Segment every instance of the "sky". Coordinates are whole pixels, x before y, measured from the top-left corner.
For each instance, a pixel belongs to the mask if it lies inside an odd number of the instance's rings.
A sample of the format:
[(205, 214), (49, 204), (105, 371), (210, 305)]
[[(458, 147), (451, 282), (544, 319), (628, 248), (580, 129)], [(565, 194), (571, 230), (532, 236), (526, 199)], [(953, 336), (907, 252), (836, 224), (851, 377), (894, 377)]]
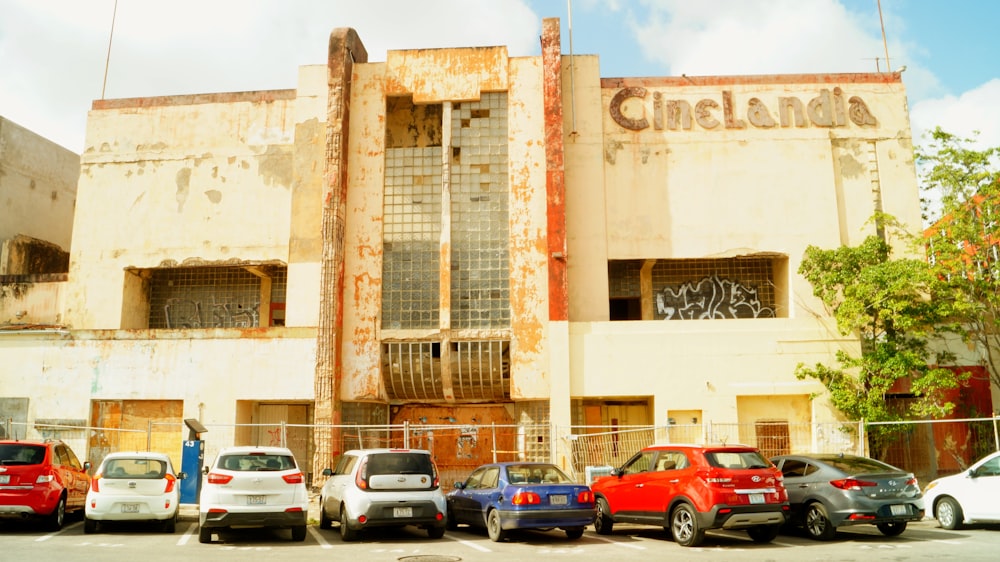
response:
[(563, 53), (599, 55), (602, 77), (867, 72), (905, 69), (903, 74), (915, 143), (922, 144), (925, 132), (936, 127), (966, 137), (976, 136), (978, 148), (1000, 146), (1000, 17), (1000, 2), (991, 0), (365, 0), (81, 0), (0, 0), (0, 115), (75, 152), (84, 151), (87, 113), (95, 99), (296, 88), (299, 65), (325, 64), (329, 31), (342, 26), (356, 29), (373, 62), (385, 61), (387, 50), (450, 47), (506, 45), (511, 56), (539, 55), (542, 18), (561, 18)]

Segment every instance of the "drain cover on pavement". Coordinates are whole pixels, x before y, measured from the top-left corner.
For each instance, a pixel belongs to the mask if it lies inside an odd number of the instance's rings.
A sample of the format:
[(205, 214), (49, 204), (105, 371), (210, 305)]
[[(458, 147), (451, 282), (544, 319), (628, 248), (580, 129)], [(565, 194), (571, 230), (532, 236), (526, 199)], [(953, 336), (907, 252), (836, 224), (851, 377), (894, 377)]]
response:
[(436, 555), (416, 555), (412, 556), (406, 556), (398, 558), (399, 562), (461, 562), (461, 558), (456, 556)]

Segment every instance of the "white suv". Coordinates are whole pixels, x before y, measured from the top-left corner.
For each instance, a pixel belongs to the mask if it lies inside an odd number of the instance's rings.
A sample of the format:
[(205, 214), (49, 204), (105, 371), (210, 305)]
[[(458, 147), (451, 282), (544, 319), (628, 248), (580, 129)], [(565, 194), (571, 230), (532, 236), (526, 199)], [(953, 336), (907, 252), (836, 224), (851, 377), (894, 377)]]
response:
[(288, 448), (242, 446), (221, 449), (211, 467), (206, 467), (206, 476), (201, 489), (199, 512), (199, 543), (211, 542), (213, 530), (231, 527), (259, 527), (290, 528), (292, 541), (304, 541), (306, 534), (308, 499), (304, 476)]
[(425, 528), (430, 538), (442, 538), (446, 528), (446, 499), (440, 487), (437, 471), (429, 451), (413, 449), (368, 449), (347, 451), (343, 454), (335, 470), (325, 469), (322, 474), (329, 477), (322, 489), (320, 501), (320, 528), (331, 528), (333, 521), (338, 521), (341, 536), (344, 541), (356, 540), (360, 531), (368, 528), (413, 525)]

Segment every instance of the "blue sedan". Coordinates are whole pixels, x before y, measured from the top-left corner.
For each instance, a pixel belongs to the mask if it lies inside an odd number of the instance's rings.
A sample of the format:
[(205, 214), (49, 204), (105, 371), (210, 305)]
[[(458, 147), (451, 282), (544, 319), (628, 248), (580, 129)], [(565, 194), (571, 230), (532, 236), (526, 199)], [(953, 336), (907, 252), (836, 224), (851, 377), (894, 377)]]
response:
[(486, 528), (491, 540), (495, 542), (505, 540), (508, 531), (519, 529), (533, 529), (546, 530), (560, 527), (571, 540), (582, 536), (585, 527), (593, 523), (596, 515), (593, 494), (589, 486), (576, 483), (555, 465), (549, 463), (527, 462), (505, 462), (480, 466), (463, 482), (456, 482), (454, 488), (447, 496), (449, 529), (454, 530), (460, 524)]

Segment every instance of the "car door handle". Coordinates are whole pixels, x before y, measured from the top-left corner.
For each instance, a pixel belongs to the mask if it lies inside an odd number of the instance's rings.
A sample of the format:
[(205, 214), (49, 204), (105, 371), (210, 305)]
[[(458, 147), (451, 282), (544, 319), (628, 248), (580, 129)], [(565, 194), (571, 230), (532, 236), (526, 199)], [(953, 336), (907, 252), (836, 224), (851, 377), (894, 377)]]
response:
[(669, 480), (669, 483), (674, 484), (676, 484), (680, 482), (680, 480), (678, 479), (673, 479)]
[(638, 483), (634, 485), (636, 488), (640, 488), (644, 487), (644, 484), (640, 483)]

